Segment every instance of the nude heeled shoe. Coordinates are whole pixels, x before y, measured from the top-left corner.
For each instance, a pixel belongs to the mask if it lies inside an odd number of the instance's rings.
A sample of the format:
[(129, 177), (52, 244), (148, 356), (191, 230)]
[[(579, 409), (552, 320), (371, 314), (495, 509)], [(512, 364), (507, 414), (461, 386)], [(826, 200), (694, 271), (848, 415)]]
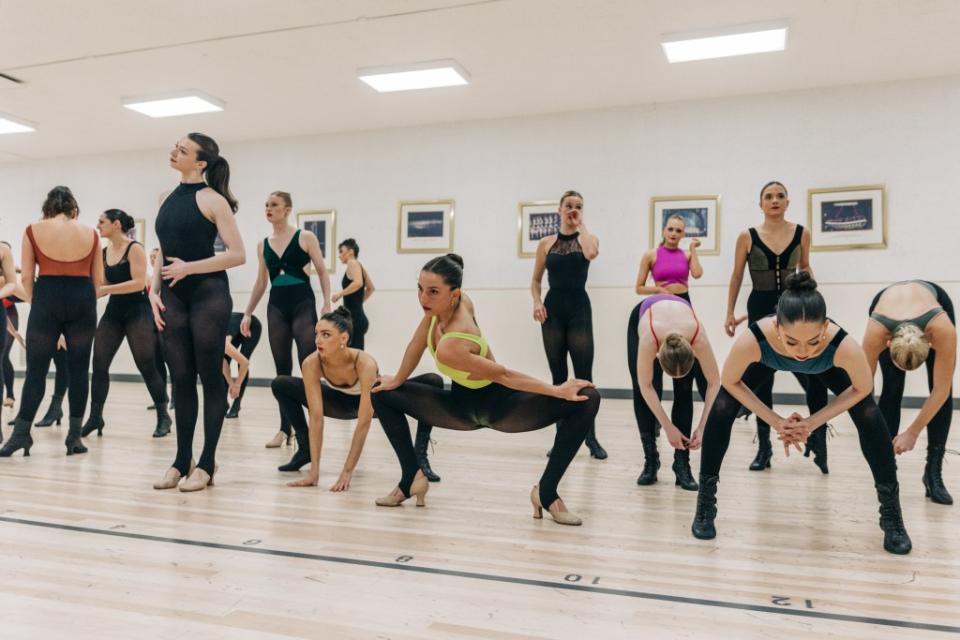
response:
[[(576, 526), (582, 525), (582, 519), (571, 512), (567, 511), (559, 512), (555, 513), (547, 509), (548, 512), (557, 524)], [(542, 513), (544, 508), (540, 501), (538, 485), (535, 485), (532, 489), (530, 496), (531, 501), (534, 511), (533, 517), (536, 519), (542, 519)]]
[(429, 488), (429, 483), (426, 477), (419, 473), (412, 483), (410, 489), (410, 496), (397, 496), (392, 493), (389, 495), (376, 499), (375, 503), (379, 506), (391, 507), (395, 507), (399, 506), (410, 497), (417, 496), (416, 506), (421, 507), (425, 506), (425, 496)]
[[(153, 488), (156, 490), (163, 490), (176, 488), (180, 481), (183, 477), (175, 467), (170, 467), (161, 480), (153, 484)], [(188, 472), (188, 476), (193, 472), (196, 467), (195, 463), (191, 460), (190, 468)]]
[(276, 435), (269, 441), (265, 444), (265, 448), (278, 448), (285, 444), (290, 445), (294, 434), (287, 434), (282, 431), (278, 431)]
[(193, 492), (203, 490), (208, 486), (214, 486), (214, 476), (218, 470), (218, 465), (216, 465), (214, 471), (214, 475), (207, 475), (206, 471), (200, 468), (193, 469), (186, 479), (178, 485), (181, 492)]

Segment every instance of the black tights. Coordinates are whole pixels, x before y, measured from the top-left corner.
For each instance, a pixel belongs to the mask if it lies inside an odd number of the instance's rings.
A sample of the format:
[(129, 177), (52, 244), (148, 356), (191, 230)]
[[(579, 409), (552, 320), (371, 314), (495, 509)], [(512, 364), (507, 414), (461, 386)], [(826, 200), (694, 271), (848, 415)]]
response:
[[(878, 403), (892, 436), (896, 436), (899, 432), (901, 417), (901, 404), (903, 398), (906, 372), (893, 365), (888, 348), (881, 353), (879, 360), (882, 377), (882, 389)], [(952, 387), (948, 398), (927, 425), (928, 446), (945, 446), (948, 439), (953, 411), (952, 404)], [(937, 303), (945, 310), (951, 322), (956, 326), (955, 311), (951, 300), (943, 289), (934, 283), (930, 283), (937, 291)], [(932, 392), (933, 386), (933, 373), (936, 354), (935, 350), (930, 350), (926, 363), (928, 387)], [(872, 313), (882, 293), (882, 290), (874, 299), (868, 313)]]
[[(292, 348), (295, 342), (299, 364), (315, 350), (315, 326), (317, 322), (316, 301), (308, 285), (275, 286), (271, 290), (271, 301), (267, 307), (268, 336), (277, 374), (289, 376), (293, 371)], [(280, 430), (289, 435), (292, 427), (281, 411)], [(303, 296), (295, 303), (290, 299), (292, 294), (296, 294), (303, 288), (310, 292), (308, 296)]]
[[(303, 408), (308, 406), (303, 378), (288, 376), (277, 376), (271, 384), (272, 391), (284, 416), (297, 433), (308, 433), (308, 423), (304, 415)], [(333, 388), (322, 382), (323, 412), (325, 417), (343, 420), (356, 419), (361, 396), (347, 394)], [(443, 380), (438, 374), (429, 373), (410, 378), (409, 380), (443, 389)], [(432, 425), (418, 421), (417, 434), (426, 433), (428, 438), (432, 428)]]
[[(6, 398), (14, 399), (14, 370), (10, 355), (15, 338), (7, 332), (6, 320), (0, 327), (3, 334), (0, 338), (0, 344), (4, 345), (0, 351), (0, 366), (2, 366), (2, 375), (6, 393)], [(0, 316), (5, 311), (10, 323), (15, 330), (19, 329), (19, 315), (15, 306), (10, 307), (0, 311)]]
[(396, 389), (372, 394), (373, 404), (382, 426), (400, 462), (402, 474), (398, 485), (405, 495), (409, 495), (410, 486), (419, 468), (406, 415), (438, 427), (466, 431), (489, 427), (501, 432), (514, 433), (537, 430), (556, 423), (556, 435), (552, 451), (540, 480), (539, 491), (542, 504), (547, 508), (558, 499), (557, 486), (594, 421), (599, 408), (600, 397), (595, 388), (583, 388), (580, 393), (587, 400), (576, 402), (511, 389), (495, 383), (473, 391), (454, 383), (450, 391), (430, 384), (409, 380)]
[(197, 466), (212, 476), (215, 470), (215, 454), (226, 410), (227, 392), (222, 376), (222, 359), (232, 305), (226, 274), (213, 274), (205, 276), (190, 276), (171, 289), (165, 281), (160, 294), (166, 310), (163, 315), (165, 326), (162, 335), (165, 357), (173, 386), (176, 415), (177, 455), (173, 465), (184, 477), (188, 474), (192, 457), (192, 447), (199, 409), (196, 381), (198, 373), (203, 390), (203, 411), (204, 445)]
[(108, 306), (100, 320), (95, 335), (93, 354), (93, 372), (91, 390), (91, 412), (99, 415), (108, 395), (109, 387), (109, 368), (124, 338), (126, 338), (137, 367), (154, 403), (159, 407), (167, 402), (165, 383), (159, 372), (156, 359), (157, 336), (150, 305), (143, 300), (133, 304)]
[[(259, 319), (255, 316), (251, 316), (250, 331), (250, 337), (245, 336), (238, 331), (230, 336), (231, 342), (240, 352), (244, 356), (249, 360), (259, 342), (262, 332), (262, 325)], [(242, 400), (251, 375), (247, 375), (242, 382), (239, 394), (236, 401)]]
[[(891, 438), (882, 414), (872, 396), (868, 396), (847, 410), (857, 429), (861, 450), (872, 472), (875, 483), (885, 483), (896, 482), (896, 462)], [(705, 425), (700, 470), (702, 476), (719, 475), (723, 459), (729, 445), (733, 423), (742, 404), (722, 387), (713, 405)], [(838, 395), (851, 386), (849, 377), (844, 370), (835, 367), (825, 372), (811, 376)], [(753, 363), (742, 376), (742, 382), (752, 390), (773, 379), (774, 370), (760, 363)]]
[[(57, 355), (57, 343), (61, 333), (65, 338), (68, 349), (63, 354), (64, 361), (63, 372), (65, 381), (69, 370), (69, 417), (81, 420), (85, 413), (89, 390), (88, 386), (90, 358), (96, 323), (96, 298), (93, 285), (89, 278), (70, 276), (40, 276), (36, 281), (31, 311), (28, 317), (26, 339), (27, 367), (18, 419), (32, 423), (44, 394), (50, 362)], [(58, 395), (63, 394), (63, 389), (54, 391)], [(59, 379), (61, 367), (57, 367)]]

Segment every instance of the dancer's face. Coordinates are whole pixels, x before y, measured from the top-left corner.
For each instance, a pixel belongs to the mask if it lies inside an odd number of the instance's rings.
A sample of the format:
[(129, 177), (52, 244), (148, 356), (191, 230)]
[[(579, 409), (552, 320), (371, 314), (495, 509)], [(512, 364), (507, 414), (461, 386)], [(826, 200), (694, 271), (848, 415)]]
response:
[(283, 199), (275, 195), (270, 195), (266, 201), (265, 206), (265, 216), (270, 223), (275, 223), (285, 221), (292, 209), (287, 205)]
[(331, 322), (324, 320), (319, 320), (315, 328), (315, 344), (320, 355), (327, 355), (345, 347), (349, 341), (349, 335), (341, 331)]
[(184, 137), (177, 141), (170, 153), (170, 166), (184, 173), (188, 173), (198, 171), (202, 173), (205, 168), (207, 163), (196, 158), (200, 147), (188, 137)]
[(419, 301), (426, 315), (437, 316), (455, 307), (460, 298), (460, 289), (454, 289), (444, 282), (443, 278), (438, 274), (422, 271), (418, 280), (418, 295)]
[(761, 196), (760, 206), (765, 216), (771, 216), (780, 217), (784, 216), (790, 202), (785, 189), (781, 185), (775, 184), (765, 189)]
[(673, 249), (677, 248), (680, 242), (685, 237), (685, 223), (679, 218), (669, 218), (663, 230), (663, 238), (665, 247)]
[(776, 329), (782, 349), (790, 357), (800, 362), (819, 355), (827, 346), (826, 333), (829, 325), (826, 321), (822, 323), (810, 322), (798, 322), (787, 325), (776, 325)]
[(107, 215), (101, 214), (99, 218), (97, 228), (102, 238), (110, 239), (117, 233), (122, 233), (120, 227), (119, 221), (110, 221)]
[(577, 196), (567, 196), (560, 205), (559, 209), (559, 213), (562, 220), (573, 226), (578, 226), (582, 220), (583, 210), (583, 200)]
[(345, 246), (341, 246), (338, 250), (338, 255), (339, 259), (342, 264), (346, 264), (350, 259), (354, 257), (352, 249)]

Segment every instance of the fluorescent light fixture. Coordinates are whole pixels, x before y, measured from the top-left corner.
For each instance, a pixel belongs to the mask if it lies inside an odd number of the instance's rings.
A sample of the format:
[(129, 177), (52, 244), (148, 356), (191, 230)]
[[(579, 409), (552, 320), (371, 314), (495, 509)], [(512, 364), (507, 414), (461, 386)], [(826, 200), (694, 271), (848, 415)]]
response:
[(32, 132), (36, 130), (34, 124), (14, 117), (3, 114), (0, 114), (0, 135), (5, 134)]
[(190, 91), (161, 97), (124, 99), (123, 106), (153, 118), (159, 118), (222, 111), (225, 105), (223, 101), (195, 91)]
[(727, 57), (783, 50), (786, 46), (787, 26), (786, 20), (737, 26), (702, 32), (678, 34), (669, 34), (662, 36), (661, 45), (668, 61), (673, 63)]
[(358, 70), (358, 78), (379, 92), (391, 92), (464, 85), (468, 84), (469, 75), (455, 60), (439, 60), (408, 65), (389, 67), (366, 68)]

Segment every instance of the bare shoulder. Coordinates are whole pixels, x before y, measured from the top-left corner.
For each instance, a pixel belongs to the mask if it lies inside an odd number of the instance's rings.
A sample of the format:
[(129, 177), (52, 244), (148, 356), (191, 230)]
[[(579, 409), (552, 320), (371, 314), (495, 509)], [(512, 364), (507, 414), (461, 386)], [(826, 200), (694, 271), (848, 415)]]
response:
[(357, 370), (361, 377), (365, 376), (376, 377), (378, 373), (378, 364), (371, 354), (357, 349)]

